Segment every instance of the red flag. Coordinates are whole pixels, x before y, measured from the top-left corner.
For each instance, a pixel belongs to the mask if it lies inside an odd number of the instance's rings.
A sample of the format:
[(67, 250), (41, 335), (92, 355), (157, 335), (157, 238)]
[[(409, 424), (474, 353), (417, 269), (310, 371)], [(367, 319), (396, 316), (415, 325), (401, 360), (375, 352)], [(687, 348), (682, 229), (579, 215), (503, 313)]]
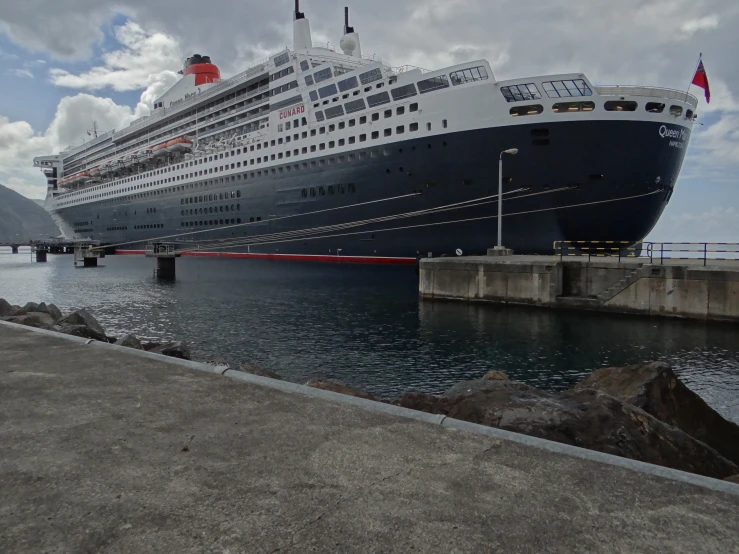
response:
[(694, 77), (692, 81), (692, 84), (704, 89), (707, 103), (710, 103), (710, 89), (708, 80), (707, 76), (702, 60), (701, 60), (698, 67)]

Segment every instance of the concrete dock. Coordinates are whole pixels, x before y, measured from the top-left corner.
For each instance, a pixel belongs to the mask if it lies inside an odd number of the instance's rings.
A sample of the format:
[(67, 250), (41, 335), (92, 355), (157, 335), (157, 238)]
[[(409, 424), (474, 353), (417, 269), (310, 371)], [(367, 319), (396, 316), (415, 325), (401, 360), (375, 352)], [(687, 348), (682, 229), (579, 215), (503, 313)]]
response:
[(0, 552), (211, 553), (340, 552), (563, 552), (656, 552), (715, 553), (739, 552), (739, 486), (659, 468), (581, 452), (573, 447), (549, 448), (546, 442), (491, 429), (488, 436), (472, 425), (362, 400), (252, 376), (245, 376), (196, 364), (0, 322)]
[(706, 266), (702, 260), (666, 260), (654, 263), (642, 258), (560, 258), (553, 256), (512, 255), (447, 258), (424, 258), (419, 263), (419, 294), (425, 299), (471, 301), (622, 313), (713, 321), (739, 322), (739, 260), (709, 260)]

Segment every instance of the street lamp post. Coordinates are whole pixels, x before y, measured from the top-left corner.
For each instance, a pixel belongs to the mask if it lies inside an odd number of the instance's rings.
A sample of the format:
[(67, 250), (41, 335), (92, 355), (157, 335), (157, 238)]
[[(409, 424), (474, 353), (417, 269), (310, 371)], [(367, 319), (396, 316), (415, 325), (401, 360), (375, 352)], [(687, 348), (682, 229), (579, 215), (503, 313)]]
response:
[(496, 249), (503, 250), (502, 239), (503, 195), (503, 154), (515, 155), (519, 152), (517, 148), (511, 148), (501, 152), (499, 158), (499, 173), (498, 196), (498, 222), (497, 244)]

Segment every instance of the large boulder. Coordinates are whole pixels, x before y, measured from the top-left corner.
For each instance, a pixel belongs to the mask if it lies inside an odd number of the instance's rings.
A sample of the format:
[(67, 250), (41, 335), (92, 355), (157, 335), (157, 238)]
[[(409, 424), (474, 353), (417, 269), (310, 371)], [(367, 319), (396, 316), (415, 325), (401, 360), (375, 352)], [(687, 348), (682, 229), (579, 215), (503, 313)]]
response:
[(4, 299), (0, 297), (0, 317), (9, 317), (17, 315), (17, 309)]
[(130, 334), (127, 334), (122, 337), (116, 340), (114, 344), (135, 349), (143, 350), (143, 347), (140, 341), (134, 336)]
[(89, 328), (97, 334), (101, 336), (105, 337), (105, 331), (95, 318), (85, 309), (80, 309), (60, 319), (58, 323), (63, 326), (71, 325), (76, 326), (83, 325)]
[(32, 302), (28, 302), (20, 309), (27, 314), (27, 313), (34, 312), (38, 312), (39, 310), (39, 304)]
[(191, 353), (187, 343), (180, 341), (169, 342), (149, 350), (150, 352), (186, 360), (191, 360)]
[(41, 302), (37, 307), (36, 311), (48, 314), (56, 321), (58, 321), (63, 318), (63, 315), (59, 308), (53, 304), (48, 304)]
[(395, 403), (403, 407), (420, 410), (563, 443), (721, 479), (736, 474), (737, 465), (722, 456), (712, 448), (676, 428), (662, 422), (644, 411), (601, 392), (589, 389), (559, 393), (547, 393), (524, 384), (508, 381), (481, 381), (460, 383), (441, 396), (414, 393), (402, 396)]
[(593, 389), (603, 392), (624, 402), (638, 407), (660, 420), (679, 429), (710, 446), (734, 463), (739, 464), (739, 426), (726, 420), (681, 381), (667, 364), (657, 362), (617, 368), (604, 368), (596, 370), (576, 385), (575, 390)]
[(24, 315), (13, 316), (4, 318), (6, 321), (36, 328), (47, 330), (55, 330), (55, 322), (52, 317), (45, 313), (37, 312), (30, 312)]
[(99, 333), (94, 329), (85, 325), (79, 325), (65, 324), (60, 327), (59, 332), (73, 336), (89, 339), (98, 340), (96, 341), (107, 343), (108, 339), (104, 333), (103, 334)]
[(318, 389), (324, 390), (355, 397), (371, 400), (377, 400), (374, 396), (370, 394), (347, 386), (341, 383), (337, 382), (322, 380), (311, 380), (306, 383), (306, 386)]

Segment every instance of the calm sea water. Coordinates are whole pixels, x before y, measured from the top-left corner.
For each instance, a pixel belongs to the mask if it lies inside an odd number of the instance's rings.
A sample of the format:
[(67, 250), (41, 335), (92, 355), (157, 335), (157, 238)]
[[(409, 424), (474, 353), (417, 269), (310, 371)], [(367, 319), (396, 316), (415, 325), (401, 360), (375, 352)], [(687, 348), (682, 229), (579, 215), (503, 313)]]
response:
[(64, 311), (82, 307), (90, 308), (111, 336), (129, 332), (146, 340), (185, 339), (191, 344), (194, 358), (202, 361), (221, 359), (237, 366), (242, 363), (266, 367), (297, 383), (313, 378), (335, 379), (388, 399), (409, 390), (439, 393), (458, 381), (482, 376), (489, 369), (503, 370), (513, 378), (547, 390), (568, 388), (596, 367), (624, 365), (653, 360), (671, 362), (682, 379), (723, 415), (739, 422), (739, 333), (736, 326), (522, 308), (419, 301), (416, 276), (412, 267), (363, 266), (246, 260), (184, 258), (177, 261), (177, 280), (173, 283), (158, 283), (153, 277), (154, 261), (140, 256), (107, 257), (98, 269), (74, 269), (71, 255), (51, 256), (46, 264), (33, 263), (27, 251), (15, 256), (0, 248), (0, 296), (18, 305), (30, 301), (54, 302)]

